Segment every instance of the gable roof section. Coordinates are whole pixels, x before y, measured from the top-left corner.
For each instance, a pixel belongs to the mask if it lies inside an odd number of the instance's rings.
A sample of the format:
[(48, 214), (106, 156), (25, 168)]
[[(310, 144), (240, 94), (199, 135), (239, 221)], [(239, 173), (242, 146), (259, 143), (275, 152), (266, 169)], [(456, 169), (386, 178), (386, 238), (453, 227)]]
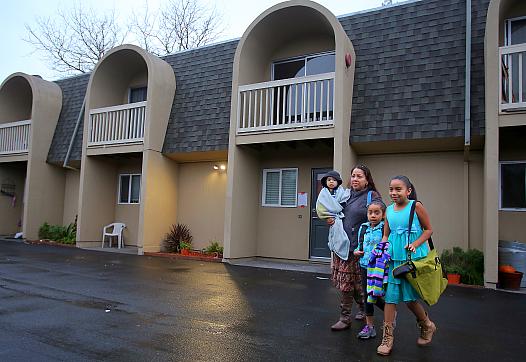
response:
[(230, 105), (232, 81), (232, 66), (238, 40), (227, 42), (174, 54), (163, 58), (167, 62), (173, 67), (176, 77), (176, 88), (175, 97), (166, 134), (163, 152), (168, 153), (224, 150), (228, 149), (229, 128), (230, 120)]
[[(62, 108), (47, 158), (48, 162), (56, 164), (62, 165), (66, 156), (67, 152), (79, 114), (81, 110), (84, 98), (89, 80), (90, 74), (84, 74), (79, 76), (60, 80), (55, 82), (62, 89), (63, 97)], [(72, 150), (70, 156), (70, 160), (76, 161), (80, 161), (82, 150), (82, 141), (83, 117), (82, 117)]]
[[(352, 113), (350, 143), (357, 142), (455, 137), (464, 137), (465, 33), (465, 2), (456, 0), (425, 0), (339, 18), (341, 23), (354, 45), (357, 54)], [(485, 17), (489, 0), (473, 1), (472, 58), (472, 130), (474, 135), (484, 134), (484, 70), (483, 57)]]
[[(358, 142), (455, 137), (463, 137), (464, 131), (465, 19), (465, 2), (456, 0), (424, 0), (343, 16), (339, 20), (353, 43), (357, 54), (352, 113), (350, 143)], [(238, 39), (164, 56), (164, 60), (172, 66), (176, 76), (176, 91), (165, 138), (163, 153), (227, 150), (229, 136), (232, 65)], [(484, 135), (484, 42), (485, 20), (489, 0), (473, 0), (472, 5), (472, 99), (471, 118), (473, 135)], [(89, 74), (56, 81), (63, 91), (63, 106), (48, 157), (49, 162), (63, 164), (89, 79)], [(71, 154), (71, 161), (81, 160), (82, 128), (81, 123)]]

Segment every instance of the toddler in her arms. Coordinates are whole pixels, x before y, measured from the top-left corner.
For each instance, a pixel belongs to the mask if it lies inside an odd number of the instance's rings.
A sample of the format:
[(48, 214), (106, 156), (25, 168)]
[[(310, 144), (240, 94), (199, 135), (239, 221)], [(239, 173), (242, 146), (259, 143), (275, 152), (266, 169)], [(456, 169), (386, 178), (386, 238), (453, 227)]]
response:
[(320, 219), (334, 218), (334, 224), (330, 226), (328, 240), (328, 246), (330, 250), (339, 256), (342, 260), (347, 260), (348, 258), (350, 244), (348, 236), (344, 229), (342, 220), (344, 217), (343, 210), (350, 195), (349, 190), (341, 186), (343, 180), (337, 171), (330, 171), (325, 174), (321, 180), (323, 188), (318, 196), (316, 204), (316, 211)]

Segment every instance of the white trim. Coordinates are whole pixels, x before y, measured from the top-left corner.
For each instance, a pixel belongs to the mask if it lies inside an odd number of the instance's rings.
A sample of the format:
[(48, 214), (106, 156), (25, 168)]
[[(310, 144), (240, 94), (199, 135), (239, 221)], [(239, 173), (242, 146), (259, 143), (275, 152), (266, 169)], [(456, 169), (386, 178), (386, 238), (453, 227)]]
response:
[(17, 121), (13, 122), (3, 123), (0, 124), (0, 128), (6, 128), (18, 126), (29, 125), (31, 124), (31, 120), (23, 120), (21, 121)]
[(499, 211), (509, 211), (522, 212), (526, 212), (526, 207), (524, 208), (503, 208), (502, 205), (502, 183), (501, 185), (502, 177), (502, 165), (509, 164), (526, 164), (526, 160), (520, 160), (516, 161), (499, 161), (499, 174), (498, 183), (499, 205)]
[[(138, 205), (141, 203), (140, 194), (140, 190), (142, 187), (142, 174), (138, 173), (121, 173), (123, 174), (119, 174), (118, 181), (118, 185), (117, 204), (120, 205)], [(128, 195), (128, 202), (121, 202), (121, 178), (124, 176), (129, 176)], [(132, 184), (133, 176), (139, 176), (139, 198), (138, 202), (131, 202), (131, 196)]]
[[(271, 169), (264, 169), (262, 174), (263, 178), (262, 182), (261, 201), (261, 206), (264, 207), (290, 208), (296, 208), (297, 206), (298, 175), (299, 176), (298, 168), (275, 168)], [(283, 171), (295, 171), (296, 173), (295, 194), (295, 198), (294, 205), (281, 205), (282, 179), (282, 175)], [(266, 175), (270, 172), (279, 172), (279, 179), (278, 204), (268, 204), (265, 202), (266, 190)]]
[(98, 108), (94, 109), (91, 109), (89, 114), (91, 115), (97, 113), (101, 113), (105, 112), (116, 111), (134, 108), (138, 108), (142, 106), (146, 106), (147, 105), (147, 101), (143, 101), (143, 102), (130, 103), (126, 104), (107, 107)]
[(277, 87), (281, 86), (313, 82), (311, 81), (331, 80), (335, 78), (335, 72), (329, 72), (315, 75), (293, 78), (271, 81), (242, 85), (238, 87), (238, 91), (241, 92), (249, 90), (257, 90), (267, 88)]

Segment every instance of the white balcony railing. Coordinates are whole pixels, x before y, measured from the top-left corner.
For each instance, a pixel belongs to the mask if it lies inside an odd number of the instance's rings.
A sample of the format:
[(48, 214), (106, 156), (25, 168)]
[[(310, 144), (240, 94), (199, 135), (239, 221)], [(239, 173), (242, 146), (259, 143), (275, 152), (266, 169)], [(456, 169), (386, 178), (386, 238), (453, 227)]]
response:
[(277, 130), (333, 125), (334, 109), (334, 73), (327, 73), (323, 74), (247, 85), (239, 86), (239, 94), (237, 118), (237, 134), (253, 132), (269, 132)]
[(31, 120), (26, 120), (24, 121), (19, 121), (0, 124), (0, 155), (22, 154), (28, 152), (30, 138), (31, 124)]
[(499, 85), (500, 111), (526, 110), (526, 44), (516, 44), (518, 45), (505, 46), (499, 48), (499, 67), (501, 75)]
[(94, 146), (135, 143), (144, 141), (144, 133), (146, 106), (146, 101), (116, 106), (94, 109), (90, 111), (88, 134), (88, 147)]

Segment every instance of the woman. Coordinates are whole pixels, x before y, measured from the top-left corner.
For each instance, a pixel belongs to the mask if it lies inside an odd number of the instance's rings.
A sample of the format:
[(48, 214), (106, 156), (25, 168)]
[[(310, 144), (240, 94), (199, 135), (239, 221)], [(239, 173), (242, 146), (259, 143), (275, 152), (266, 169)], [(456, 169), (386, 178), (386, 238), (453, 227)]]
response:
[[(349, 255), (346, 261), (342, 259), (333, 253), (331, 266), (332, 272), (332, 281), (334, 285), (340, 292), (340, 300), (341, 314), (338, 322), (331, 326), (332, 331), (341, 331), (349, 328), (352, 320), (351, 314), (353, 299), (358, 305), (360, 309), (355, 318), (358, 320), (363, 320), (365, 316), (363, 310), (364, 306), (363, 301), (363, 292), (359, 262), (359, 258), (353, 254), (358, 244), (358, 231), (362, 223), (367, 222), (367, 201), (369, 192), (371, 191), (371, 200), (381, 200), (381, 197), (376, 188), (370, 171), (365, 165), (357, 165), (351, 171), (350, 178), (347, 186), (350, 190), (350, 197), (343, 211), (345, 216), (343, 220), (344, 228), (350, 241)], [(334, 219), (328, 219), (328, 224), (333, 225)]]

